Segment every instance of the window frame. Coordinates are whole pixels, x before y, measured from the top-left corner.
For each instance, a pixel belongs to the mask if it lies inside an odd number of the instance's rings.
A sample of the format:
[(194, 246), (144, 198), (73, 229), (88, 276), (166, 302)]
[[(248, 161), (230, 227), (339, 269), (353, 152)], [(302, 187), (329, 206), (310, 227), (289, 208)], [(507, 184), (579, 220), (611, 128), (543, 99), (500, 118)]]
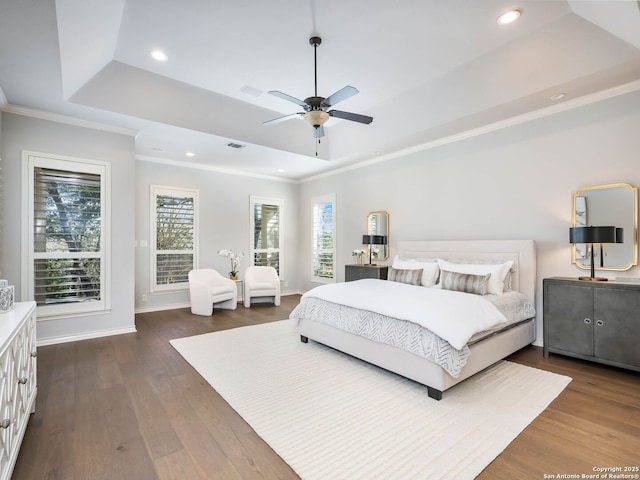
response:
[[(260, 196), (256, 195), (250, 195), (249, 209), (250, 215), (249, 249), (250, 263), (251, 267), (255, 265), (255, 253), (266, 253), (278, 251), (278, 273), (281, 280), (284, 278), (284, 260), (283, 256), (284, 248), (284, 200), (280, 198)], [(279, 209), (278, 234), (279, 244), (278, 248), (256, 249), (254, 242), (255, 224), (254, 209), (256, 204), (261, 204), (277, 206)]]
[[(336, 267), (337, 237), (336, 222), (337, 218), (336, 209), (336, 193), (331, 193), (311, 198), (311, 269), (310, 276), (312, 282), (325, 284), (332, 283), (336, 283)], [(329, 253), (327, 249), (316, 249), (316, 213), (315, 215), (316, 206), (328, 204), (332, 203), (332, 230), (331, 234), (333, 247)], [(333, 266), (332, 277), (322, 277), (315, 275), (315, 267), (316, 259), (319, 254), (325, 254), (331, 253)]]
[(172, 293), (178, 291), (188, 290), (189, 286), (188, 281), (184, 282), (168, 284), (157, 284), (157, 257), (158, 253), (157, 246), (157, 204), (156, 199), (158, 195), (192, 196), (194, 207), (193, 246), (192, 250), (176, 250), (171, 252), (176, 254), (188, 252), (193, 253), (193, 262), (192, 269), (199, 269), (199, 191), (195, 189), (158, 185), (151, 184), (150, 187), (150, 240), (149, 244), (150, 262), (150, 293)]
[(26, 187), (23, 194), (22, 205), (23, 219), (22, 226), (23, 238), (27, 240), (22, 245), (22, 300), (27, 301), (35, 299), (35, 274), (34, 263), (36, 259), (57, 258), (74, 258), (79, 255), (69, 255), (73, 252), (35, 252), (34, 244), (35, 238), (34, 226), (35, 220), (34, 206), (35, 168), (39, 168), (100, 175), (100, 209), (101, 213), (100, 240), (100, 252), (78, 252), (82, 258), (97, 258), (100, 262), (100, 300), (88, 302), (64, 303), (49, 305), (40, 305), (36, 307), (37, 319), (69, 317), (90, 313), (103, 313), (111, 310), (111, 172), (110, 163), (101, 161), (25, 150), (22, 153), (23, 183)]

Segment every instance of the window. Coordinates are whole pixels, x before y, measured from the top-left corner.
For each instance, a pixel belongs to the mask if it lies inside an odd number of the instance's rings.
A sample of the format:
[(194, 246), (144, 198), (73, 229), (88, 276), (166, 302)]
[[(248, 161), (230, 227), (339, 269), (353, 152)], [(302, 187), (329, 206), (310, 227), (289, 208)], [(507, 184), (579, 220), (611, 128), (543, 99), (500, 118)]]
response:
[(250, 253), (252, 264), (257, 266), (261, 266), (265, 265), (274, 267), (280, 276), (282, 276), (282, 260), (281, 256), (282, 246), (282, 200), (270, 198), (251, 196), (250, 200), (251, 208), (251, 251)]
[(329, 283), (335, 282), (334, 268), (335, 262), (335, 194), (312, 198), (312, 282)]
[(197, 267), (197, 245), (198, 231), (197, 214), (198, 192), (194, 190), (157, 186), (151, 185), (152, 220), (151, 225), (151, 291), (162, 291), (188, 288), (188, 273)]
[(39, 316), (64, 315), (109, 309), (109, 185), (110, 171), (108, 163), (44, 154), (23, 152), (23, 173), (27, 180), (26, 197), (23, 205), (26, 210), (24, 232), (27, 239), (23, 252), (26, 259), (23, 263), (23, 287), (27, 297), (36, 301)]

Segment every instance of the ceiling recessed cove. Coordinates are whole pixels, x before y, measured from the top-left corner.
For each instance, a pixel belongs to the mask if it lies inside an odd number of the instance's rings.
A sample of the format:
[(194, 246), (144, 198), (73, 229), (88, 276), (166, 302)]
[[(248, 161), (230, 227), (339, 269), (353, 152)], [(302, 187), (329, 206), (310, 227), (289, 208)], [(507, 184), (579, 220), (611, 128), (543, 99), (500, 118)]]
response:
[(236, 149), (241, 149), (246, 147), (246, 145), (233, 142), (229, 142), (225, 145), (228, 147)]

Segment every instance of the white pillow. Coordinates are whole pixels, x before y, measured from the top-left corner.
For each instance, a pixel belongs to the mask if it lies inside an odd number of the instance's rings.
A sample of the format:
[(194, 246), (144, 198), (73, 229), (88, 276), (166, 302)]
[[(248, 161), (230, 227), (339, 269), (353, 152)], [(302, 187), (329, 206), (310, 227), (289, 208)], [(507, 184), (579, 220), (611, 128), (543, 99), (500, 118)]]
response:
[(504, 291), (504, 280), (506, 276), (513, 264), (513, 260), (500, 264), (472, 264), (452, 263), (438, 258), (438, 263), (441, 270), (452, 272), (477, 275), (482, 275), (491, 274), (489, 279), (488, 290), (488, 294), (496, 294), (501, 295)]
[(393, 260), (392, 269), (410, 270), (423, 269), (421, 281), (421, 286), (430, 287), (436, 284), (440, 270), (437, 261), (421, 261), (414, 259), (406, 259), (402, 260), (396, 255)]

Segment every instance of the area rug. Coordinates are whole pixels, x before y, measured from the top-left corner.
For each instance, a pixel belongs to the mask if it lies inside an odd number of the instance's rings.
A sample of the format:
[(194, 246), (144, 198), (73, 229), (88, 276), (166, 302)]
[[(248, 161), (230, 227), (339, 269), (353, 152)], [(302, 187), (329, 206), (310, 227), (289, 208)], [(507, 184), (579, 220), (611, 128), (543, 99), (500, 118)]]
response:
[(172, 340), (172, 345), (290, 466), (303, 479), (423, 479), (428, 478), (473, 479), (571, 382), (571, 378), (506, 361), (501, 362), (445, 392), (441, 402), (429, 398), (425, 387), (314, 342), (302, 344), (291, 320), (270, 323)]

